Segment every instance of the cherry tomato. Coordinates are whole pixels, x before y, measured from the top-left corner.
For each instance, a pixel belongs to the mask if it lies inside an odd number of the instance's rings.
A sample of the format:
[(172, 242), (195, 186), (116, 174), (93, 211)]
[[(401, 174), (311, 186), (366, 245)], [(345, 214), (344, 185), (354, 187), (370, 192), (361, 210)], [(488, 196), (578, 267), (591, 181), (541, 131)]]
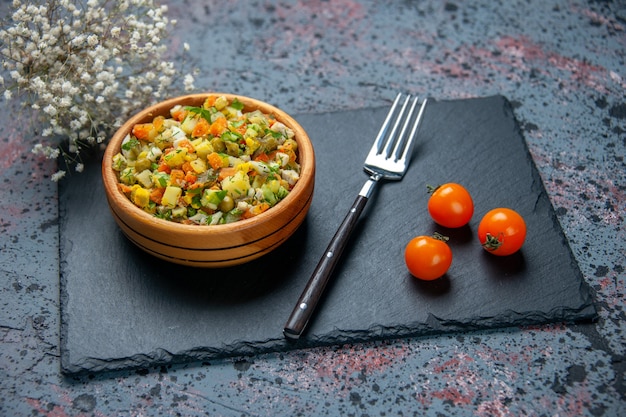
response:
[(525, 222), (521, 215), (512, 209), (504, 208), (497, 208), (487, 212), (480, 222), (477, 233), (480, 242), (484, 249), (493, 254), (499, 256), (504, 256), (512, 254), (518, 251), (523, 245), (526, 235), (527, 230)]
[(407, 267), (411, 274), (417, 278), (430, 281), (438, 278), (444, 275), (448, 270), (452, 261), (452, 251), (442, 236), (433, 237), (429, 236), (419, 236), (412, 239), (407, 245), (405, 249), (405, 260)]
[(446, 183), (432, 190), (428, 203), (428, 211), (434, 221), (441, 226), (449, 228), (458, 228), (467, 224), (470, 220), (474, 212), (474, 205), (470, 193), (461, 185), (454, 183)]

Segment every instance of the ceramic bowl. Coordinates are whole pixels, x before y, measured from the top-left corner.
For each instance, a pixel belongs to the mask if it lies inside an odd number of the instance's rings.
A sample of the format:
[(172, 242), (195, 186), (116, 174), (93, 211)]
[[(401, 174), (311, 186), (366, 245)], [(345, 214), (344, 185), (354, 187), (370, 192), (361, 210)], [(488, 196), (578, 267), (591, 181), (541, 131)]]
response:
[[(248, 262), (268, 253), (280, 246), (294, 233), (304, 220), (312, 200), (315, 178), (315, 159), (313, 147), (305, 130), (287, 113), (265, 102), (238, 95), (219, 93), (207, 93), (182, 96), (164, 101), (143, 110), (129, 119), (112, 137), (105, 151), (102, 166), (102, 176), (109, 208), (116, 222), (130, 241), (149, 254), (174, 263), (198, 267), (214, 268), (232, 266)], [(294, 131), (298, 149), (298, 159), (301, 168), (300, 179), (286, 197), (268, 210), (254, 217), (227, 224), (210, 226), (186, 225), (157, 218), (135, 206), (119, 189), (116, 174), (112, 167), (112, 157), (119, 152), (123, 140), (136, 124), (150, 122), (159, 114), (169, 118), (169, 110), (177, 104), (200, 107), (209, 94), (225, 95), (231, 102), (235, 97), (244, 104), (244, 112), (258, 109), (267, 114), (272, 114), (281, 122)]]

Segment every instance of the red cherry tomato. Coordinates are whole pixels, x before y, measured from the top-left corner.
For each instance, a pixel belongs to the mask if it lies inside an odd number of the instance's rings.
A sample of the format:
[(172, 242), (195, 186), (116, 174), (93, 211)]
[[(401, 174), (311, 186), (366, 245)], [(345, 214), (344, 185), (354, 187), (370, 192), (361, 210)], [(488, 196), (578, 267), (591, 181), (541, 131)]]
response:
[(419, 236), (412, 239), (407, 245), (405, 249), (405, 260), (407, 267), (411, 274), (417, 278), (430, 281), (438, 278), (444, 275), (448, 270), (452, 261), (452, 252), (447, 243), (438, 237), (423, 236)]
[(434, 221), (441, 226), (449, 228), (456, 228), (464, 226), (469, 222), (474, 212), (474, 205), (470, 193), (461, 185), (454, 183), (446, 183), (432, 190), (428, 203), (428, 211)]
[(477, 233), (480, 242), (484, 249), (493, 254), (499, 256), (504, 256), (512, 254), (518, 251), (522, 246), (525, 240), (527, 230), (525, 221), (520, 214), (513, 210), (506, 208), (497, 208), (486, 213), (479, 224)]

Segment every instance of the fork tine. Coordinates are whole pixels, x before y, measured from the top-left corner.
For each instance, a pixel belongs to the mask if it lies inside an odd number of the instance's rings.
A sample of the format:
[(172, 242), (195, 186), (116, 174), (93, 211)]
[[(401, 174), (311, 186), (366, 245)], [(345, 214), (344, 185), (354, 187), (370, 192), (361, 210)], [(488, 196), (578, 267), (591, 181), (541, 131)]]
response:
[(402, 96), (402, 93), (398, 93), (393, 103), (391, 108), (388, 113), (379, 131), (372, 147), (373, 151), (375, 148), (375, 153), (378, 154), (382, 151), (386, 136), (387, 131), (394, 115), (397, 106)]
[(392, 147), (393, 149), (395, 144), (401, 141), (402, 136), (397, 136), (397, 131), (404, 117), (405, 112), (411, 96), (408, 94), (402, 106), (397, 115), (395, 115), (395, 122), (391, 131), (387, 137), (387, 140), (383, 151), (383, 155), (386, 159), (390, 157), (395, 153), (392, 153)]
[[(399, 114), (398, 124), (404, 119), (404, 122), (400, 133), (395, 141), (395, 146), (392, 153), (389, 155), (394, 157), (394, 161), (398, 161), (403, 156), (398, 154), (403, 151), (410, 142), (406, 137), (406, 133), (408, 129), (414, 113), (415, 108), (418, 102), (418, 98), (417, 96), (413, 98), (411, 106), (407, 115), (405, 117), (403, 113)], [(405, 108), (408, 103), (411, 97), (412, 96), (408, 95), (405, 104)]]
[[(416, 134), (421, 123), (421, 121), (428, 99), (425, 98), (423, 101), (417, 116), (413, 124), (412, 129), (408, 137), (402, 153), (399, 159), (402, 163), (407, 163), (409, 158), (412, 154), (412, 151)], [(411, 115), (407, 119), (405, 125), (407, 127), (412, 115), (412, 113), (419, 98), (416, 97), (411, 110)]]

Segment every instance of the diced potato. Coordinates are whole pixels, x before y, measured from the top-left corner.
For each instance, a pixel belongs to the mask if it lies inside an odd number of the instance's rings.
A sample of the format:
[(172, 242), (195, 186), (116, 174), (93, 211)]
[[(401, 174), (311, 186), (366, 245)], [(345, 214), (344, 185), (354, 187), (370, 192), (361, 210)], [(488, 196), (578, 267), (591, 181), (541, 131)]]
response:
[(138, 183), (139, 182), (144, 188), (149, 188), (153, 186), (152, 177), (152, 173), (149, 169), (145, 169), (139, 173), (135, 174), (135, 177)]
[(283, 170), (281, 174), (281, 177), (288, 182), (288, 184), (292, 186), (296, 184), (296, 183), (299, 179), (300, 178), (298, 173), (294, 170)]
[(182, 188), (175, 186), (167, 186), (165, 191), (161, 200), (162, 205), (168, 208), (174, 208), (177, 204), (178, 200), (182, 194)]
[(236, 165), (237, 170), (238, 170), (245, 173), (249, 172), (251, 169), (251, 163), (249, 162), (242, 162)]
[(167, 164), (170, 168), (176, 168), (182, 166), (185, 161), (186, 161), (185, 157), (187, 154), (187, 148), (178, 148), (164, 156), (165, 160)]
[(207, 165), (204, 161), (204, 160), (198, 158), (190, 162), (191, 166), (195, 173), (199, 174), (204, 173), (207, 169)]
[(197, 123), (198, 119), (197, 119), (193, 117), (187, 117), (181, 124), (181, 128), (183, 132), (189, 135), (192, 133)]
[(172, 135), (174, 138), (174, 142), (181, 140), (187, 139), (187, 135), (186, 135), (184, 130), (177, 126), (172, 126)]
[(221, 181), (222, 189), (227, 191), (230, 196), (235, 200), (247, 194), (250, 188), (250, 184), (248, 175), (242, 171), (238, 171), (235, 175), (227, 177)]
[(229, 103), (228, 104), (228, 99), (224, 96), (219, 96), (215, 101), (214, 105), (217, 110), (221, 110), (225, 108)]
[(206, 159), (209, 154), (213, 152), (213, 147), (209, 141), (207, 140), (203, 140), (198, 143), (199, 144), (194, 144), (194, 147), (199, 158), (204, 159)]
[(160, 157), (162, 154), (162, 150), (157, 147), (151, 147), (147, 153), (147, 160), (148, 158), (151, 162), (155, 162), (159, 156)]
[(252, 126), (248, 126), (244, 135), (245, 139), (249, 138), (253, 139), (257, 137), (258, 135), (258, 129), (257, 125), (250, 125)]
[(250, 137), (249, 137), (245, 139), (246, 145), (245, 154), (248, 155), (252, 155), (260, 146), (261, 145), (259, 141), (254, 139)]
[(154, 140), (154, 144), (161, 150), (172, 146), (174, 139), (172, 135), (170, 130), (167, 130), (162, 133), (156, 136)]
[(290, 157), (288, 154), (281, 152), (277, 152), (276, 155), (276, 161), (279, 162), (279, 163), (281, 167), (285, 167), (289, 162), (290, 161)]
[(126, 167), (128, 168), (123, 169), (120, 174), (120, 181), (125, 184), (127, 185), (131, 185), (135, 184), (136, 180), (134, 174), (135, 173), (134, 168), (130, 167)]
[(266, 126), (267, 124), (267, 120), (263, 113), (259, 110), (253, 110), (255, 111), (249, 113), (248, 115), (248, 119), (250, 123), (252, 123), (254, 128), (259, 128), (262, 126)]
[(136, 185), (131, 192), (131, 198), (134, 204), (141, 208), (147, 207), (150, 201), (150, 192), (146, 189)]
[(185, 218), (187, 214), (187, 209), (184, 207), (177, 207), (172, 210), (172, 217), (175, 218)]
[(120, 152), (113, 157), (112, 162), (112, 168), (117, 171), (121, 171), (127, 167), (127, 160)]

